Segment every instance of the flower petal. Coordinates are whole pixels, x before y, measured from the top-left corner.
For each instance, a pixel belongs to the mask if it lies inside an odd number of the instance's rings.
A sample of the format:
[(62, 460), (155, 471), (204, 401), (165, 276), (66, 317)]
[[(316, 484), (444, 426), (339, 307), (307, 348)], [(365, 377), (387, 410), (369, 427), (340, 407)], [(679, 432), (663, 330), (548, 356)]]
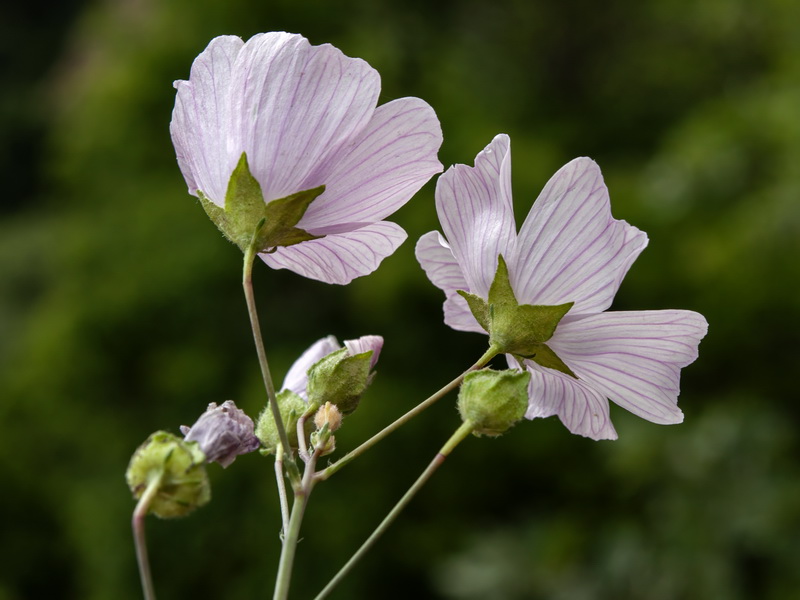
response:
[(170, 125), (171, 136), (176, 150), (178, 162), (191, 194), (196, 196), (199, 189), (211, 200), (220, 206), (224, 206), (224, 200), (230, 175), (239, 157), (228, 153), (227, 147), (230, 134), (231, 107), (230, 84), (234, 63), (244, 43), (241, 39), (235, 36), (222, 36), (213, 39), (206, 48), (193, 62), (189, 81), (178, 80), (174, 84), (177, 90), (176, 101)]
[(548, 344), (582, 381), (627, 410), (651, 422), (662, 424), (673, 424), (683, 421), (683, 415), (678, 406), (680, 369), (694, 361), (698, 354), (698, 344), (706, 334), (708, 325), (704, 317), (692, 311), (676, 310), (612, 312), (562, 322)]
[(476, 158), (474, 167), (456, 165), (447, 170), (438, 180), (436, 190), (436, 204), (439, 217), (444, 233), (469, 285), (469, 291), (484, 298), (488, 296), (488, 291), (498, 266), (498, 255), (510, 256), (514, 250), (516, 231), (510, 187), (510, 141), (507, 135), (500, 133)]
[(423, 235), (419, 239), (415, 249), (416, 256), (420, 264), (433, 284), (444, 291), (447, 296), (443, 307), (445, 324), (456, 330), (486, 333), (473, 316), (465, 299), (456, 293), (457, 289), (468, 291), (469, 287), (448, 243), (439, 232), (434, 231)]
[(591, 314), (601, 312), (609, 307), (627, 270), (647, 244), (646, 234), (625, 222), (612, 218), (608, 193), (598, 166), (589, 158), (578, 158), (565, 165), (551, 178), (534, 204), (520, 231), (517, 246), (517, 268), (512, 270), (512, 283), (520, 302), (531, 304), (556, 305), (568, 302), (576, 302), (570, 314)]
[(369, 123), (349, 146), (328, 157), (302, 186), (305, 190), (324, 184), (327, 189), (308, 209), (298, 226), (314, 234), (346, 231), (347, 224), (365, 224), (380, 221), (394, 212), (404, 204), (435, 174), (443, 169), (436, 156), (442, 141), (442, 131), (435, 113), (428, 104), (418, 98), (402, 98), (378, 107)]
[(434, 285), (444, 291), (447, 296), (451, 295), (457, 290), (469, 290), (468, 286), (461, 269), (455, 258), (449, 245), (439, 232), (432, 231), (420, 237), (415, 248), (416, 257), (428, 277)]
[(595, 440), (608, 439), (612, 440), (617, 439), (617, 433), (610, 419), (608, 402), (604, 396), (581, 381), (559, 372), (541, 367), (526, 360), (526, 366), (531, 373), (531, 381), (529, 385), (529, 406), (525, 416), (529, 419), (542, 418), (557, 415), (571, 433), (584, 436)]
[(482, 328), (473, 315), (465, 299), (456, 293), (447, 297), (443, 307), (444, 311), (444, 323), (455, 330), (463, 331), (467, 331), (485, 334), (488, 333)]
[(312, 46), (300, 35), (273, 32), (254, 36), (245, 45), (239, 54), (231, 84), (231, 93), (237, 104), (233, 114), (234, 147), (247, 153), (252, 172), (261, 185), (265, 200), (281, 198), (301, 190), (308, 177), (326, 158), (351, 142), (372, 118), (380, 89), (380, 78), (376, 71), (362, 60), (348, 57), (331, 45)]
[(317, 341), (304, 352), (293, 364), (288, 371), (281, 387), (281, 390), (287, 389), (302, 397), (303, 399), (307, 399), (307, 394), (306, 389), (308, 380), (307, 373), (311, 366), (327, 355), (340, 349), (341, 348), (335, 336), (331, 335)]
[(383, 346), (384, 340), (381, 336), (369, 335), (353, 340), (345, 340), (344, 345), (348, 350), (348, 354), (352, 356), (370, 351), (372, 352), (370, 368), (373, 368), (377, 362)]
[(405, 231), (393, 222), (381, 221), (346, 233), (334, 234), (321, 238), (286, 247), (279, 247), (273, 254), (259, 254), (265, 263), (275, 269), (288, 269), (303, 276), (328, 283), (347, 284), (355, 278), (369, 274), (375, 270), (383, 259), (392, 254), (407, 237)]

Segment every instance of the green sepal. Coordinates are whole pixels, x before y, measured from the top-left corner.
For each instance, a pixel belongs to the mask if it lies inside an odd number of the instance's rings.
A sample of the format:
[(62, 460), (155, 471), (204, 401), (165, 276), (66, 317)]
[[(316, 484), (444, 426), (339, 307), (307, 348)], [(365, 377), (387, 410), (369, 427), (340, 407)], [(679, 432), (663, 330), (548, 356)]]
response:
[(308, 382), (307, 387), (309, 402), (322, 406), (326, 401), (336, 405), (343, 415), (351, 414), (357, 407), (361, 397), (371, 382), (373, 375), (370, 371), (373, 350), (350, 356), (346, 347), (325, 356), (308, 370)]
[(577, 375), (569, 368), (547, 344), (539, 344), (536, 348), (534, 353), (529, 355), (515, 355), (519, 362), (523, 358), (535, 362), (541, 366), (559, 371), (576, 379), (578, 379)]
[(208, 502), (211, 496), (210, 485), (205, 467), (206, 457), (197, 442), (188, 442), (173, 434), (163, 431), (154, 432), (137, 450), (132, 457), (126, 472), (126, 481), (135, 498), (139, 499), (146, 489), (149, 483), (157, 477), (161, 478), (157, 492), (149, 506), (148, 512), (163, 518), (171, 518), (182, 517)]
[(462, 290), (457, 290), (457, 293), (465, 299), (473, 315), (476, 319), (481, 327), (488, 332), (490, 331), (490, 312), (488, 303), (478, 296)]
[(490, 287), (487, 302), (473, 294), (459, 290), (458, 292), (466, 301), (473, 315), (479, 323), (490, 335), (490, 344), (496, 347), (500, 352), (528, 358), (548, 368), (553, 368), (571, 376), (576, 377), (571, 370), (545, 343), (552, 338), (558, 324), (572, 307), (574, 302), (554, 306), (519, 304), (512, 289), (507, 265), (503, 256), (499, 254), (497, 271)]
[(499, 436), (524, 417), (528, 404), (528, 386), (532, 375), (526, 370), (513, 370), (495, 371), (488, 368), (466, 374), (459, 391), (458, 402), (459, 413), (464, 422), (470, 421), (475, 427), (473, 431), (475, 435)]
[(270, 252), (280, 246), (288, 246), (325, 236), (315, 236), (296, 226), (305, 213), (310, 203), (325, 191), (325, 185), (298, 192), (283, 198), (265, 202), (260, 184), (251, 173), (245, 152), (240, 159), (231, 175), (226, 192), (224, 210), (209, 200), (202, 191), (198, 190), (198, 196), (205, 211), (227, 239), (235, 243), (244, 253), (255, 238), (257, 252)]
[[(289, 442), (293, 449), (297, 449), (298, 445), (297, 432), (297, 424), (300, 417), (312, 408), (303, 398), (290, 390), (284, 389), (279, 392), (276, 397), (280, 413)], [(277, 448), (280, 443), (280, 438), (271, 408), (267, 405), (258, 417), (255, 428), (255, 434), (262, 445), (261, 454), (275, 454)], [(306, 433), (313, 431), (313, 422), (309, 419), (306, 424)]]

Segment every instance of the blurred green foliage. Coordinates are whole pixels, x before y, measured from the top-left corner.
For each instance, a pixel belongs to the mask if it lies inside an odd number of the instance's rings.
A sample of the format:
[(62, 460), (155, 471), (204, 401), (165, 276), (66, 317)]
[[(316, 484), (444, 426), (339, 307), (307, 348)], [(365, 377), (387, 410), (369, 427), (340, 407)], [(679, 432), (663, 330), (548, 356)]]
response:
[[(152, 431), (192, 423), (209, 402), (232, 398), (253, 415), (264, 401), (240, 288), (240, 252), (222, 238), (184, 186), (167, 133), (176, 79), (187, 78), (191, 62), (214, 35), (288, 29), (368, 60), (383, 76), (382, 101), (408, 95), (421, 96), (436, 108), (444, 129), (443, 163), (467, 162), (501, 130), (512, 137), (517, 214), (522, 217), (551, 172), (576, 155), (589, 155), (601, 163), (616, 214), (648, 232), (651, 242), (624, 282), (614, 306), (619, 309), (687, 308), (705, 313), (711, 325), (697, 363), (685, 370), (681, 405), (688, 418), (680, 427), (658, 427), (613, 409), (620, 441), (600, 444), (572, 436), (554, 419), (523, 423), (498, 440), (467, 440), (339, 591), (337, 598), (550, 599), (792, 598), (800, 584), (800, 474), (796, 383), (800, 264), (800, 4), (791, 0), (632, 1), (474, 0), (409, 1), (249, 0), (73, 0), (45, 10), (36, 3), (4, 3), (0, 20), (3, 90), (0, 105), (0, 168), (5, 190), (0, 211), (0, 509), (0, 600), (140, 598), (129, 521), (134, 504), (122, 478), (131, 453)], [(273, 371), (280, 378), (300, 351), (322, 335), (387, 337), (376, 383), (336, 438), (345, 451), (446, 382), (482, 354), (485, 338), (451, 331), (441, 323), (441, 298), (412, 258), (414, 239), (436, 226), (432, 183), (395, 216), (411, 239), (374, 274), (343, 289), (304, 280), (290, 273), (258, 269), (255, 282)], [(162, 598), (269, 598), (277, 560), (279, 519), (270, 463), (250, 454), (225, 471), (212, 467), (213, 501), (188, 519), (147, 523), (156, 585)], [(314, 492), (299, 551), (294, 591), (303, 599), (319, 590), (400, 496), (459, 422), (451, 398), (443, 401)]]

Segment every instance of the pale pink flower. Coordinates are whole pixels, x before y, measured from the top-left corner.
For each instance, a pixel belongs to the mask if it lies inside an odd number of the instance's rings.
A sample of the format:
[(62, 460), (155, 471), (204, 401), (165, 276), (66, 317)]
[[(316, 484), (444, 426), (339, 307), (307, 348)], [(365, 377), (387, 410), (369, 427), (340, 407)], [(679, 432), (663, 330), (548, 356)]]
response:
[[(546, 344), (562, 359), (578, 378), (524, 359), (522, 366), (532, 373), (527, 419), (557, 415), (571, 432), (595, 439), (616, 439), (617, 435), (609, 417), (609, 400), (651, 422), (662, 424), (680, 423), (684, 417), (677, 405), (680, 369), (697, 359), (699, 342), (708, 330), (705, 318), (696, 312), (680, 310), (606, 312), (631, 264), (648, 243), (646, 233), (611, 216), (609, 197), (598, 166), (588, 158), (577, 158), (560, 169), (548, 182), (517, 234), (511, 197), (510, 139), (501, 133), (476, 157), (475, 166), (455, 165), (439, 178), (436, 191), (436, 206), (445, 237), (434, 231), (420, 237), (415, 255), (433, 283), (445, 292), (445, 323), (457, 330), (484, 332), (457, 291), (465, 290), (486, 300), (501, 254), (507, 262), (510, 281), (519, 304), (556, 305), (575, 302)], [(509, 365), (518, 366), (516, 360), (509, 356)]]
[(177, 95), (170, 129), (179, 164), (191, 194), (201, 193), (218, 207), (223, 207), (230, 175), (245, 152), (251, 172), (262, 188), (265, 203), (325, 184), (325, 192), (314, 200), (296, 226), (322, 238), (276, 248), (274, 253), (259, 255), (271, 268), (285, 268), (312, 279), (341, 284), (371, 272), (407, 238), (400, 226), (383, 220), (407, 202), (430, 177), (443, 169), (436, 156), (442, 141), (441, 127), (431, 106), (416, 98), (401, 98), (376, 107), (380, 89), (379, 74), (363, 60), (348, 57), (331, 45), (313, 46), (301, 35), (275, 32), (256, 35), (246, 42), (235, 36), (216, 37), (194, 61), (188, 81), (176, 81)]

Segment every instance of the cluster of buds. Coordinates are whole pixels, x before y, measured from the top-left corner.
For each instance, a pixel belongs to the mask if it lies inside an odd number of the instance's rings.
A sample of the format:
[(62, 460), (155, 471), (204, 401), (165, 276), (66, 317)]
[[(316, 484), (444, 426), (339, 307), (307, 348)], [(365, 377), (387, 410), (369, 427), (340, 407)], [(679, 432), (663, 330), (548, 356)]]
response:
[[(317, 341), (292, 365), (277, 396), (278, 405), (288, 438), (293, 450), (298, 448), (298, 421), (305, 419), (304, 436), (308, 436), (312, 446), (325, 448), (322, 454), (329, 454), (335, 448), (335, 440), (331, 434), (340, 426), (342, 417), (354, 412), (375, 375), (373, 369), (379, 357), (384, 339), (379, 336), (366, 336), (353, 340), (346, 340), (343, 348), (333, 335)], [(265, 453), (275, 453), (280, 441), (271, 410), (265, 409), (258, 419), (255, 431)]]
[(157, 480), (158, 490), (149, 506), (149, 512), (163, 518), (172, 518), (186, 515), (209, 501), (211, 496), (210, 486), (205, 467), (207, 463), (217, 462), (225, 468), (234, 461), (236, 456), (257, 450), (260, 441), (255, 437), (253, 421), (231, 401), (227, 400), (221, 405), (212, 402), (192, 427), (182, 426), (183, 439), (171, 433), (160, 431), (153, 434), (136, 450), (129, 464), (125, 479), (135, 498), (139, 499), (151, 483)]

